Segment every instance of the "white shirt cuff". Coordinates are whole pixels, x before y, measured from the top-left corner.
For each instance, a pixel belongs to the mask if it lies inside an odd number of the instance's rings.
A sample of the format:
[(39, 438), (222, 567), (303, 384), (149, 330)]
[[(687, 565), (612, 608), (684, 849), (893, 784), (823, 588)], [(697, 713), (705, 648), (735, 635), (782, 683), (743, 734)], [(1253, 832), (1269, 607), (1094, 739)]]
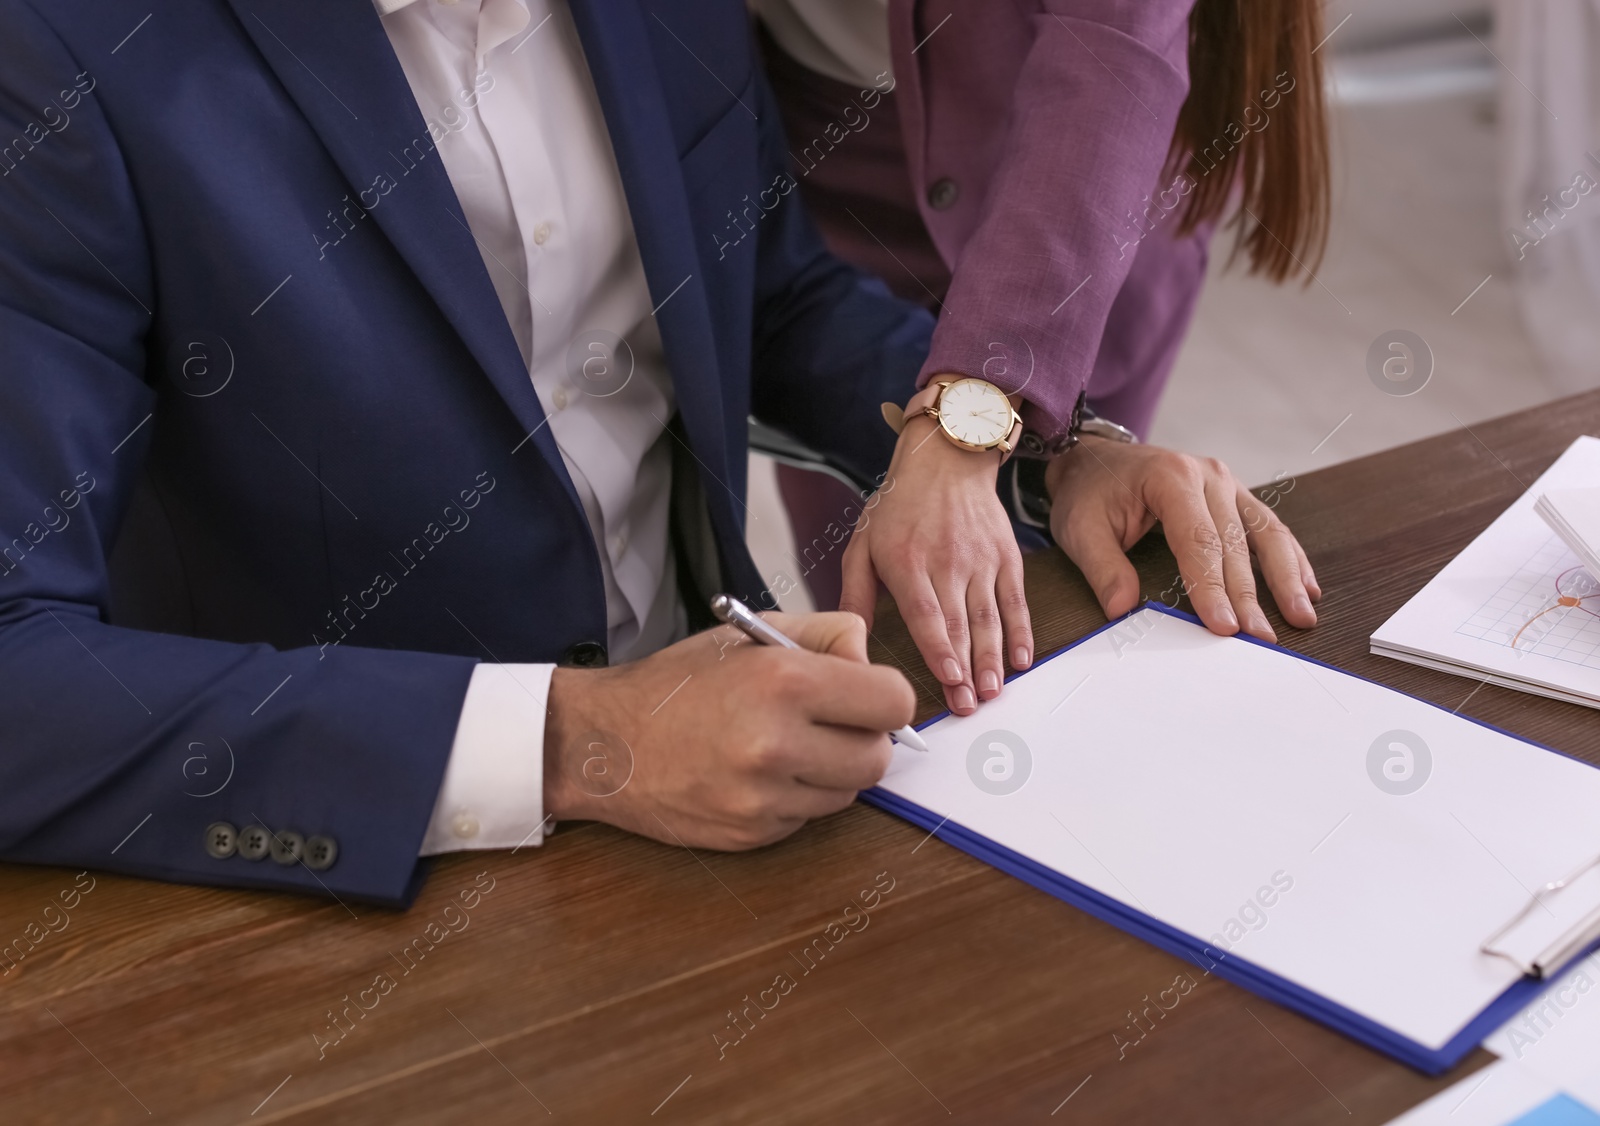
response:
[(433, 813), (419, 854), (424, 856), (453, 851), (510, 848), (541, 844), (547, 831), (543, 808), (543, 745), (553, 664), (479, 664), (474, 668), (464, 700), (457, 731)]

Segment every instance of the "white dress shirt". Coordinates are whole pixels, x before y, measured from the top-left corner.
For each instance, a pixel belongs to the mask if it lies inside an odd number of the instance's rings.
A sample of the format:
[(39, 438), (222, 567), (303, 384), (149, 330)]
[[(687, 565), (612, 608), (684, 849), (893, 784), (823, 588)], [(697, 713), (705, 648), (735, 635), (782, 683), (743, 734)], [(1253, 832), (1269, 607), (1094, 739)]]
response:
[[(675, 407), (643, 268), (607, 129), (566, 0), (374, 0), (474, 236), (594, 536), (605, 584), (608, 650), (613, 663), (654, 652), (687, 632), (668, 536), (672, 439), (665, 429)], [(543, 741), (552, 665), (480, 665), (475, 669), (422, 853), (536, 844), (543, 840)]]
[(870, 88), (892, 71), (887, 0), (751, 0), (750, 4), (782, 50), (806, 67), (839, 81)]

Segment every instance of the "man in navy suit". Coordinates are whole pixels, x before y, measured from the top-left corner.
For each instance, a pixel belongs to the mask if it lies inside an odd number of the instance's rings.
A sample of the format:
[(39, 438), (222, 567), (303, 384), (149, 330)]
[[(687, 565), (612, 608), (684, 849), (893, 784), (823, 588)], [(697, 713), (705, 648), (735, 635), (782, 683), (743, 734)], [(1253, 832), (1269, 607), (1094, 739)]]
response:
[(743, 542), (747, 415), (771, 420), (870, 479), (887, 464), (893, 441), (876, 404), (909, 398), (932, 322), (825, 253), (794, 197), (779, 121), (755, 62), (742, 0), (160, 0), (149, 15), (85, 0), (0, 0), (0, 857), (198, 883), (285, 888), (405, 905), (417, 891), (422, 853), (534, 843), (561, 817), (601, 818), (668, 841), (722, 848), (761, 844), (845, 804), (887, 764), (886, 731), (910, 719), (913, 694), (898, 672), (866, 666), (860, 620), (828, 614), (787, 622), (809, 652), (762, 651), (717, 632), (691, 635), (707, 595), (720, 589), (772, 606)]

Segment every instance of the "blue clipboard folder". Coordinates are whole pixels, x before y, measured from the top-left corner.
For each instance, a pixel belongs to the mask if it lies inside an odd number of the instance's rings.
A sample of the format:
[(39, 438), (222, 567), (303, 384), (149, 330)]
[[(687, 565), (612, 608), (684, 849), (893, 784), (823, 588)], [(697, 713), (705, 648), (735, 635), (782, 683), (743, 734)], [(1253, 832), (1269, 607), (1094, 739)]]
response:
[(862, 799), (928, 830), (945, 842), (1169, 952), (1432, 1075), (1447, 1070), (1543, 989), (1549, 979), (1600, 944), (1600, 769), (1254, 638), (1217, 638), (1188, 615), (1152, 604), (1096, 631), (1010, 679), (1002, 696), (969, 717), (939, 716), (920, 727), (931, 748), (926, 756), (899, 746), (887, 776)]

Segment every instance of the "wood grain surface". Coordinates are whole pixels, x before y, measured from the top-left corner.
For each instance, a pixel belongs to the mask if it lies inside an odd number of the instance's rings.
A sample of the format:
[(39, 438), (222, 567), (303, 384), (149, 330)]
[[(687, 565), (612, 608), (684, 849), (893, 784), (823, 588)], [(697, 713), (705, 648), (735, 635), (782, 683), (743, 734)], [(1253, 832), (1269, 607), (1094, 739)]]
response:
[[(1433, 1081), (1005, 876), (888, 815), (859, 805), (776, 846), (745, 854), (692, 853), (594, 825), (563, 826), (541, 849), (450, 856), (437, 864), (416, 906), (403, 913), (288, 896), (168, 886), (100, 874), (0, 865), (0, 942), (20, 932), (66, 889), (80, 890), (70, 921), (0, 980), (0, 1123), (731, 1122), (1381, 1123), (1487, 1062), (1481, 1049), (1452, 1074)], [(1367, 636), (1511, 501), (1580, 433), (1600, 433), (1600, 393), (1593, 393), (1280, 483), (1279, 511), (1302, 538), (1326, 593), (1314, 631), (1293, 631), (1271, 614), (1286, 646), (1600, 764), (1600, 717), (1593, 711), (1372, 657)], [(1081, 576), (1058, 552), (1030, 557), (1026, 570), (1040, 652), (1048, 652), (1102, 623)], [(890, 606), (875, 629), (875, 660), (900, 660), (931, 684)], [(1147, 595), (1167, 590), (1177, 571), (1158, 534), (1134, 550)], [(1194, 985), (1128, 1050), (1130, 1015), (1183, 975)]]

